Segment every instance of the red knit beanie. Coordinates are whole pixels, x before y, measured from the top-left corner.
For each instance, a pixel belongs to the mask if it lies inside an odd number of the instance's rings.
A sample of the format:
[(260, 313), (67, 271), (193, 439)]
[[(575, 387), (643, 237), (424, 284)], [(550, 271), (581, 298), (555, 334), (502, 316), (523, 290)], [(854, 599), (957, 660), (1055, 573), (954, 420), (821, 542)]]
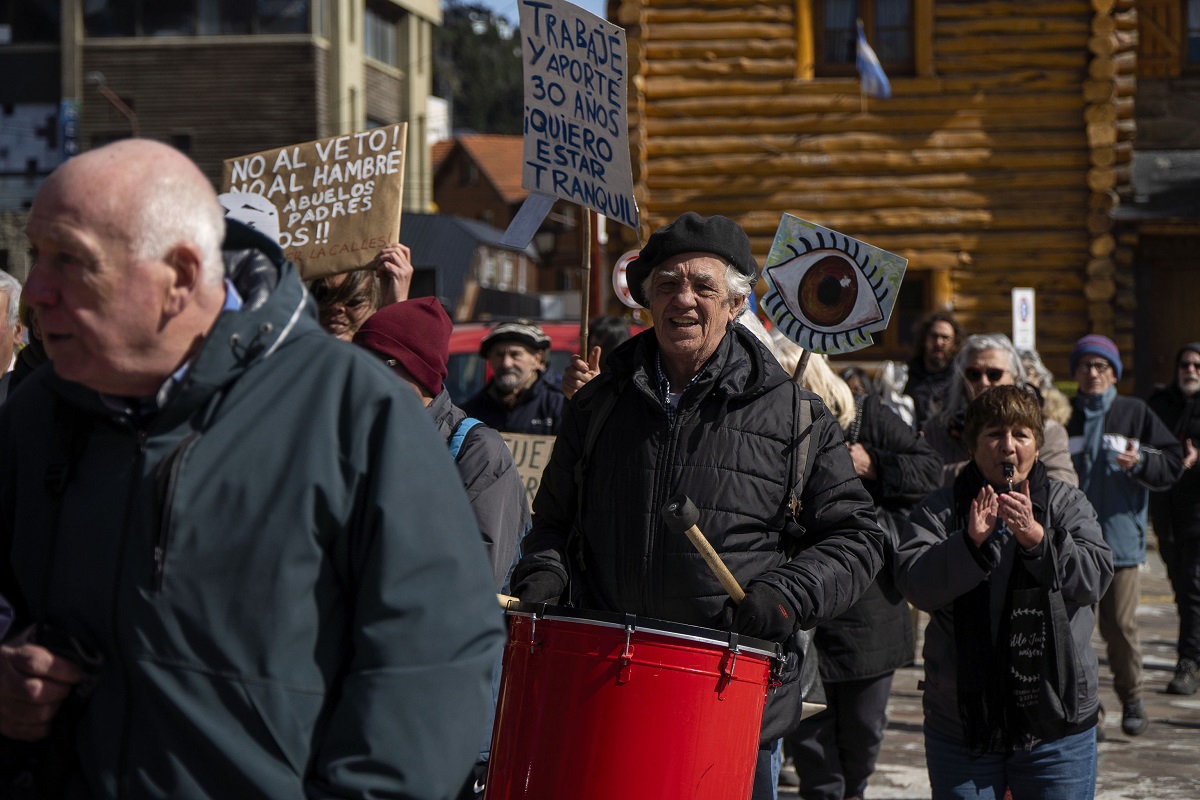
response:
[(416, 379), (419, 384), (436, 396), (441, 392), (446, 377), (452, 322), (439, 302), (434, 297), (425, 297), (387, 305), (367, 319), (352, 339), (355, 344), (395, 360)]

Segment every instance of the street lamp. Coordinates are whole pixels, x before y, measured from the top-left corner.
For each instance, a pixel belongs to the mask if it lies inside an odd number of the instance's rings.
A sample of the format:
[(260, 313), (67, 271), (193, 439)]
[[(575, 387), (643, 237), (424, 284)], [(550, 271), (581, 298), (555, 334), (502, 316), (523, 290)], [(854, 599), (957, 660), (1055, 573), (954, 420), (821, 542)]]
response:
[(533, 244), (544, 264), (548, 262), (556, 248), (557, 240), (559, 235), (557, 231), (544, 229), (537, 232), (533, 237)]
[(133, 109), (129, 106), (114, 92), (107, 86), (104, 74), (99, 71), (88, 71), (85, 75), (85, 81), (96, 85), (100, 93), (121, 113), (125, 116), (131, 127), (132, 137), (140, 138), (140, 129), (136, 114)]

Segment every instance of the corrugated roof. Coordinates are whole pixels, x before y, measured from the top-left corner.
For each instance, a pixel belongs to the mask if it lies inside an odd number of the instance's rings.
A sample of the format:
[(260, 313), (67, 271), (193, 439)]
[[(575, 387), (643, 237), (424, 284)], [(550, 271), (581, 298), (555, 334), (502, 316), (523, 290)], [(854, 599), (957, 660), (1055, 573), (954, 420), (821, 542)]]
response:
[(458, 142), (505, 201), (511, 204), (520, 204), (528, 195), (528, 190), (522, 187), (523, 140), (521, 136), (478, 134), (469, 134), (456, 137)]

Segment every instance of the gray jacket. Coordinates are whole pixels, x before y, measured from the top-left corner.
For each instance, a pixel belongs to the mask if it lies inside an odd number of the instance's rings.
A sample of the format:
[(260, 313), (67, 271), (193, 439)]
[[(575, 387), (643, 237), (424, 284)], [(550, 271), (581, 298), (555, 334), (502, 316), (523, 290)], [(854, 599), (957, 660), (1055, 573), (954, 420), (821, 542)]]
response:
[[(1029, 558), (1035, 568), (1044, 551), (1042, 544), (1025, 556), (1012, 536), (1002, 546), (999, 564), (988, 574), (970, 551), (965, 529), (956, 521), (953, 487), (946, 487), (929, 496), (910, 516), (911, 525), (902, 527), (895, 565), (895, 585), (915, 607), (930, 613), (923, 650), (925, 673), (923, 704), (926, 724), (943, 735), (961, 739), (963, 731), (958, 708), (957, 656), (954, 626), (954, 602), (985, 580), (990, 581), (991, 634), (994, 642), (1006, 603), (1009, 578), (1017, 558)], [(1086, 719), (1098, 711), (1098, 662), (1090, 641), (1095, 622), (1092, 607), (1106, 591), (1113, 574), (1111, 554), (1105, 543), (1093, 509), (1079, 489), (1051, 479), (1049, 492), (1050, 520), (1047, 535), (1054, 531), (1061, 585), (1079, 665), (1080, 715)]]
[[(530, 525), (530, 513), (526, 490), (507, 445), (499, 432), (483, 424), (478, 424), (467, 432), (456, 457), (456, 464), (486, 547), (498, 591), (506, 592), (508, 576), (515, 562), (521, 540)], [(448, 443), (467, 414), (451, 401), (448, 391), (444, 389), (430, 404), (429, 410), (439, 432)]]

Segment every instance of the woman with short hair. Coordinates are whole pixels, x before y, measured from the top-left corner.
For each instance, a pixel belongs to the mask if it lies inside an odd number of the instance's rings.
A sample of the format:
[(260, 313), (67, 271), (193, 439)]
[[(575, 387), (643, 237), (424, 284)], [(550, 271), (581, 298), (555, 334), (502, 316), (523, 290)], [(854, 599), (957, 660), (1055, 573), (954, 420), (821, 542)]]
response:
[[(963, 436), (971, 457), (951, 486), (940, 489), (919, 505), (901, 530), (894, 575), (897, 587), (914, 606), (931, 614), (924, 642), (925, 749), (933, 800), (980, 798), (998, 800), (1010, 789), (1014, 797), (1047, 800), (1087, 800), (1095, 795), (1098, 662), (1090, 641), (1095, 622), (1092, 607), (1106, 591), (1113, 574), (1112, 559), (1092, 507), (1079, 489), (1051, 478), (1039, 457), (1043, 427), (1042, 407), (1033, 391), (1017, 386), (999, 386), (982, 393), (965, 408)], [(1054, 661), (1070, 676), (1077, 713), (1052, 734), (1034, 725), (1015, 699), (1023, 685), (1012, 676), (1023, 653), (1011, 647), (1010, 618), (1016, 592), (1045, 585), (1048, 565), (1052, 580), (1060, 586), (1066, 618), (1066, 657)]]

